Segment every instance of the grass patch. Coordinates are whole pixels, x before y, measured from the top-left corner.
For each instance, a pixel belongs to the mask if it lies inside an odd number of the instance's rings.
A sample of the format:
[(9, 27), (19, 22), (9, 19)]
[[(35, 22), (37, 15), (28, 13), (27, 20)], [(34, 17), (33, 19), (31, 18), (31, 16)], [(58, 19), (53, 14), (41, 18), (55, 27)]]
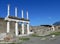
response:
[(22, 38), (24, 37), (18, 39), (21, 40), (26, 41), (30, 39), (31, 38)]
[(21, 43), (6, 43), (9, 44), (23, 44)]
[(8, 43), (11, 44), (16, 44), (14, 43)]
[(35, 34), (30, 35), (33, 37), (41, 37)]
[(54, 32), (49, 35), (56, 35), (56, 36), (60, 35), (60, 32)]
[(30, 36), (35, 37), (47, 37), (53, 35), (59, 36), (60, 34), (60, 32), (52, 32), (51, 34), (43, 36), (40, 36), (36, 34), (33, 34)]
[(35, 37), (47, 37), (45, 36), (40, 36), (36, 34), (33, 34), (30, 36)]

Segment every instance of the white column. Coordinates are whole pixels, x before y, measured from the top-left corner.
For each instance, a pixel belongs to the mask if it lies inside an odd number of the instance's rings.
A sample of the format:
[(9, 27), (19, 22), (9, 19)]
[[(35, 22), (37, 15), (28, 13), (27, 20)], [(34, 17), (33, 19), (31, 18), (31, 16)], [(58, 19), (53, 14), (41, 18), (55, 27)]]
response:
[(24, 34), (24, 23), (22, 21), (22, 34)]
[(29, 28), (29, 23), (27, 23), (27, 33), (28, 35), (30, 31)]
[(18, 35), (18, 22), (16, 22), (15, 25), (15, 33), (17, 37)]
[(28, 18), (28, 11), (26, 12), (27, 16), (27, 20)]
[(11, 32), (10, 31), (10, 23), (11, 22), (7, 21), (7, 33)]
[(55, 29), (53, 25), (52, 26), (53, 31), (55, 31)]
[(10, 5), (8, 5), (7, 17), (11, 14), (9, 13), (10, 11)]
[(22, 18), (24, 18), (23, 13), (23, 9), (22, 12)]
[[(51, 31), (55, 31), (55, 29), (53, 25), (52, 24), (52, 28), (53, 30)], [(52, 36), (53, 37), (55, 37), (54, 33)]]
[(15, 17), (17, 17), (17, 8), (15, 6)]

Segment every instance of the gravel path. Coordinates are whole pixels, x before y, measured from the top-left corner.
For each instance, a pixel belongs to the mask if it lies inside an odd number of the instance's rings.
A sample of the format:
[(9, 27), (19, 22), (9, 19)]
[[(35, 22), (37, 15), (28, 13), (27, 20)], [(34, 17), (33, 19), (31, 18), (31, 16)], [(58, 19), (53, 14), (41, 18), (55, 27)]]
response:
[(60, 44), (60, 36), (52, 38), (47, 37), (49, 38), (44, 40), (43, 39), (45, 38), (35, 37), (30, 37), (30, 40), (26, 41), (25, 41), (21, 44)]

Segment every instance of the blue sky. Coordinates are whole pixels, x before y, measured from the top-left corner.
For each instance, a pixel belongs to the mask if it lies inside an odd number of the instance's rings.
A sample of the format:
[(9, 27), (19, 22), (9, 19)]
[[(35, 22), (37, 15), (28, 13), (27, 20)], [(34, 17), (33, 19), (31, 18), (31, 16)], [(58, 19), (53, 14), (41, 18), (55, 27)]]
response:
[(52, 24), (57, 21), (60, 21), (60, 0), (0, 0), (0, 17), (6, 17), (7, 13), (7, 5), (10, 4), (10, 15), (13, 16), (14, 16), (14, 8), (17, 7), (18, 9), (18, 17), (21, 17), (21, 11), (23, 8), (24, 12), (24, 16), (26, 19), (26, 11), (28, 10), (29, 13), (30, 25), (36, 26), (35, 25), (48, 24)]

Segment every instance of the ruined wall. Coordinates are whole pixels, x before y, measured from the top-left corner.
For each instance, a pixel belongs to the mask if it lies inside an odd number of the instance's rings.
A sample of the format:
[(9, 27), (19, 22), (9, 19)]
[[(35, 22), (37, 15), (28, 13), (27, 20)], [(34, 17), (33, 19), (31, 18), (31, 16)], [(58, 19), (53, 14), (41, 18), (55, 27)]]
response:
[(55, 27), (55, 31), (59, 31), (60, 33), (60, 25), (56, 26)]
[(1, 18), (0, 21), (0, 33), (5, 32), (6, 32), (6, 26), (7, 28), (6, 24), (6, 20), (5, 22), (3, 18)]
[(34, 32), (36, 34), (40, 36), (44, 36), (50, 34), (52, 32), (51, 27), (47, 27), (41, 26), (35, 26), (31, 28)]

